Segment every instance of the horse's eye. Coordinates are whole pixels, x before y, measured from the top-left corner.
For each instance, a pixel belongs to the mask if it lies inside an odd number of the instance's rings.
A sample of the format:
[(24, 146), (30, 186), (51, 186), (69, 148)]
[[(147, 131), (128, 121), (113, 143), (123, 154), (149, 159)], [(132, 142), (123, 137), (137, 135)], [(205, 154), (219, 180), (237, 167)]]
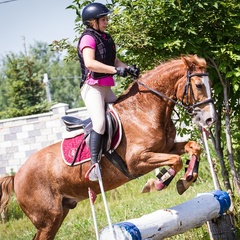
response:
[(195, 85), (197, 89), (202, 89), (202, 84), (197, 84)]

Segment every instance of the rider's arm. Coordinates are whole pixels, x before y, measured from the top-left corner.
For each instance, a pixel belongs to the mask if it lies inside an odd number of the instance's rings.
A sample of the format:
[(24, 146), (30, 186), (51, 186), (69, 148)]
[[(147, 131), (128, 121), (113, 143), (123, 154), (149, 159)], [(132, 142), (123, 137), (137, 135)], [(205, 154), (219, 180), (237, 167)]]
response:
[(86, 68), (87, 68), (91, 71), (101, 73), (115, 74), (116, 72), (116, 70), (114, 66), (107, 65), (100, 62), (96, 60), (95, 59), (95, 50), (89, 47), (85, 47), (82, 51), (84, 61)]

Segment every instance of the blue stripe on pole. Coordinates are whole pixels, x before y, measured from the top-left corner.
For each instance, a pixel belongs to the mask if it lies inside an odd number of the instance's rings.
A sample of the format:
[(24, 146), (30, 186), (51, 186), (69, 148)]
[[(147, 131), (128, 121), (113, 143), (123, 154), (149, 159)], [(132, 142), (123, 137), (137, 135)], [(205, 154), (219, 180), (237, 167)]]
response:
[(118, 226), (122, 229), (125, 229), (130, 235), (132, 237), (131, 240), (142, 240), (141, 234), (139, 230), (133, 223), (129, 222), (120, 222), (122, 223), (113, 224)]
[(219, 190), (216, 190), (212, 192), (212, 193), (217, 200), (218, 200), (220, 205), (220, 209), (219, 213), (221, 216), (225, 212), (230, 208), (231, 202), (230, 198), (227, 192)]

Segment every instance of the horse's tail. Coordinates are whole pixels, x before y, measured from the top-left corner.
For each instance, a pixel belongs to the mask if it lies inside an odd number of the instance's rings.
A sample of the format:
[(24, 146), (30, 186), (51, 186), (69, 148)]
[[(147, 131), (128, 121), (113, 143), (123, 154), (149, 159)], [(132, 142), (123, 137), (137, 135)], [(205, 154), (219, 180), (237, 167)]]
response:
[(12, 194), (14, 187), (14, 176), (7, 176), (0, 178), (0, 215), (3, 211), (7, 211), (9, 204), (11, 200)]

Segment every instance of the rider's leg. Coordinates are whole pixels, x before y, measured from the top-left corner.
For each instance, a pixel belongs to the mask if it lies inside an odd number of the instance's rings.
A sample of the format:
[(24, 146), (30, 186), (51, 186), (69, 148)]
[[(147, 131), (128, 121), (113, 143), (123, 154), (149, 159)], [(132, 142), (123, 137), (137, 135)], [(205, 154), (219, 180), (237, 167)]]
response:
[(105, 101), (107, 103), (114, 103), (117, 99), (117, 97), (110, 87), (107, 89)]
[(90, 135), (90, 141), (91, 163), (91, 167), (88, 172), (86, 176), (89, 180), (96, 181), (98, 180), (95, 167), (97, 162), (98, 162), (98, 156), (101, 160), (101, 155), (100, 157), (101, 151), (103, 136), (105, 129), (105, 105), (106, 87), (101, 87), (97, 85), (91, 86), (88, 85), (83, 87), (83, 91), (81, 93), (89, 114), (92, 121), (93, 129)]

